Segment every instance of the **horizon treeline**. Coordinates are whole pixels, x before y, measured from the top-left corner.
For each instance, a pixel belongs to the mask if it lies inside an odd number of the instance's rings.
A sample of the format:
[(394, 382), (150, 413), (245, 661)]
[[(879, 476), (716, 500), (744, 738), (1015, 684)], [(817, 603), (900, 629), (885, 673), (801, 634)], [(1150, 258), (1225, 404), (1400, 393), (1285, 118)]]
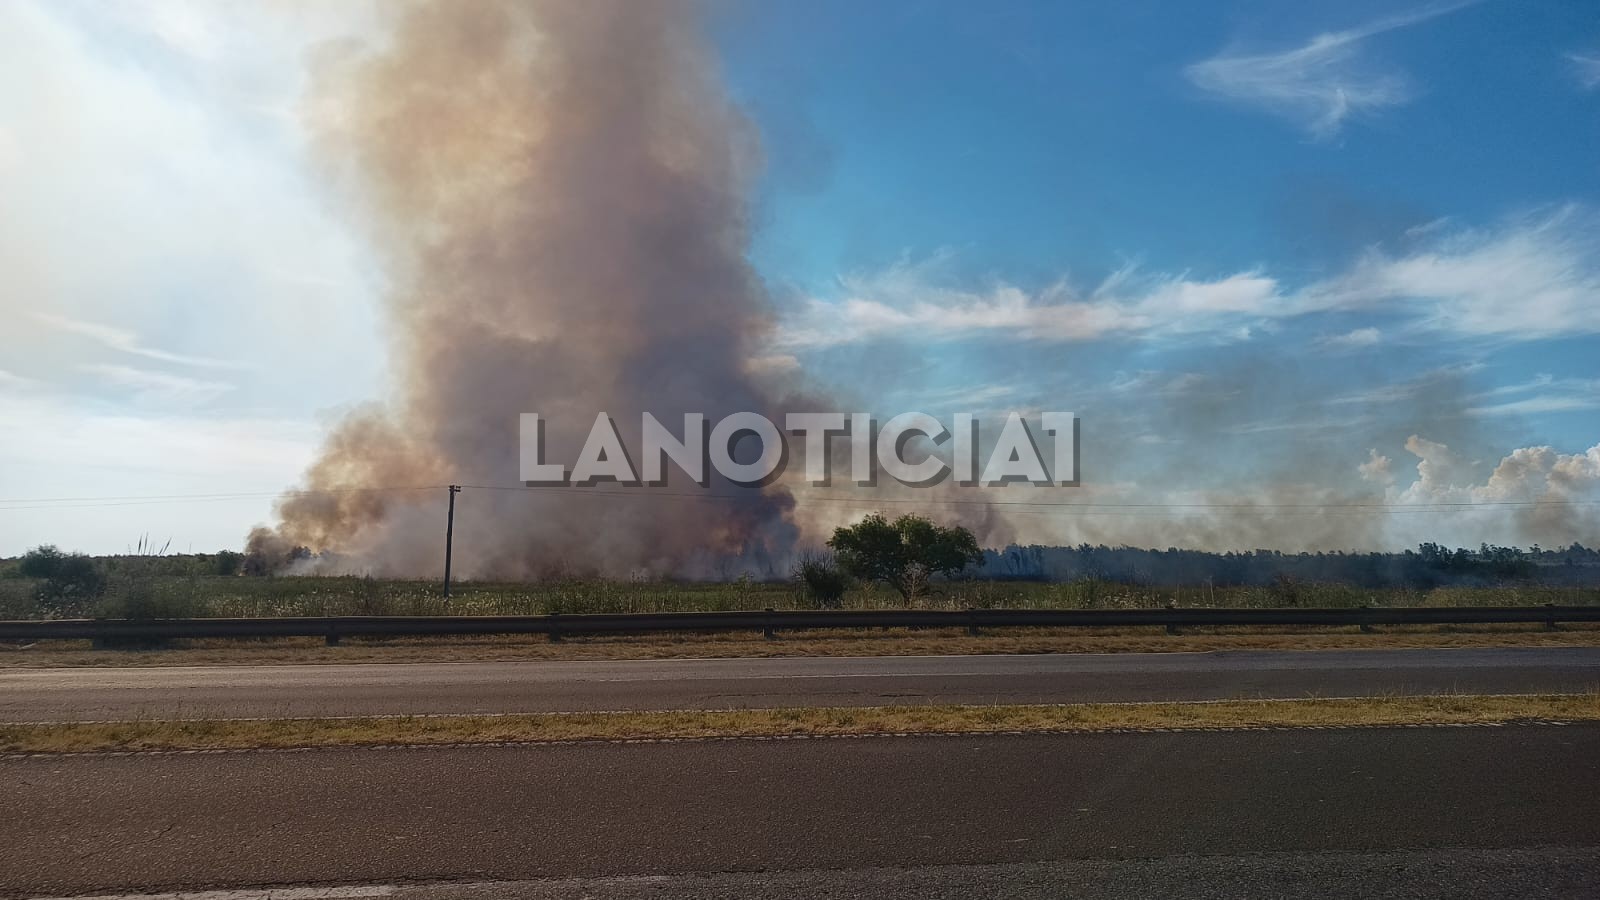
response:
[(1011, 580), (1072, 581), (1087, 579), (1156, 586), (1213, 584), (1219, 586), (1259, 586), (1285, 579), (1307, 582), (1334, 582), (1361, 586), (1426, 588), (1449, 585), (1474, 586), (1524, 581), (1571, 586), (1600, 585), (1600, 551), (1575, 542), (1557, 550), (1535, 545), (1527, 549), (1482, 544), (1478, 549), (1452, 548), (1430, 542), (1399, 552), (1326, 551), (1289, 553), (1273, 550), (1217, 552), (1169, 548), (1164, 550), (1082, 544), (1074, 546), (1013, 545), (999, 551), (986, 551), (982, 577)]
[[(1065, 582), (1087, 580), (1151, 586), (1211, 585), (1220, 586), (1260, 586), (1286, 579), (1303, 582), (1341, 583), (1367, 587), (1485, 586), (1516, 581), (1573, 586), (1600, 585), (1600, 551), (1575, 542), (1563, 548), (1532, 547), (1525, 549), (1484, 544), (1477, 549), (1453, 548), (1430, 542), (1399, 552), (1324, 551), (1291, 553), (1273, 550), (1226, 552), (1081, 544), (1076, 546), (1016, 545), (983, 551), (984, 563), (956, 576), (963, 579)], [(91, 562), (101, 573), (162, 577), (231, 576), (269, 576), (277, 566), (238, 552), (167, 554), (128, 553), (93, 556), (61, 552), (47, 545), (34, 549)], [(30, 577), (22, 557), (0, 559), (0, 578)], [(785, 580), (793, 573), (773, 571), (758, 574), (760, 580)], [(295, 558), (311, 557), (302, 549)]]

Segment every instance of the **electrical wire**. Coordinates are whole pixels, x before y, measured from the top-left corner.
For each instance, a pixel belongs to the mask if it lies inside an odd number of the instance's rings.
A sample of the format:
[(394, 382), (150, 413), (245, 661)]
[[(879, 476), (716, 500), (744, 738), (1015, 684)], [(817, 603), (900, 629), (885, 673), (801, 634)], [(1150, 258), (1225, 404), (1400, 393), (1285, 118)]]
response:
[[(1411, 504), (1393, 504), (1371, 501), (1335, 502), (1173, 502), (1165, 503), (948, 497), (950, 496), (901, 497), (811, 493), (803, 488), (793, 494), (797, 502), (841, 504), (870, 508), (898, 505), (1002, 507), (1024, 515), (1072, 514), (1102, 517), (1161, 518), (1228, 513), (1271, 513), (1279, 515), (1382, 515), (1439, 513), (1484, 509), (1522, 510), (1559, 507), (1600, 505), (1600, 500), (1435, 501)], [(0, 511), (51, 509), (82, 509), (181, 503), (205, 503), (282, 498), (446, 491), (448, 484), (291, 490), (278, 492), (251, 492), (85, 497), (16, 498), (0, 500)], [(745, 501), (753, 495), (700, 490), (626, 489), (591, 487), (465, 484), (461, 488), (478, 491), (521, 492), (615, 499), (681, 499), (711, 501)]]

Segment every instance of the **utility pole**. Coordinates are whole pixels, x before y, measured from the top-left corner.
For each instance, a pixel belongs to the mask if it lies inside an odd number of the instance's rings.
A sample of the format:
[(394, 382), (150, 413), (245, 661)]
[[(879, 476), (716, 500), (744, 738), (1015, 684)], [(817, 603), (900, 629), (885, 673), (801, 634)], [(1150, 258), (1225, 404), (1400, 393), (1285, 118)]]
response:
[(448, 506), (443, 595), (447, 602), (450, 597), (450, 591), (453, 545), (453, 526), (455, 502), (455, 495), (461, 491), (461, 485), (448, 485), (449, 501)]

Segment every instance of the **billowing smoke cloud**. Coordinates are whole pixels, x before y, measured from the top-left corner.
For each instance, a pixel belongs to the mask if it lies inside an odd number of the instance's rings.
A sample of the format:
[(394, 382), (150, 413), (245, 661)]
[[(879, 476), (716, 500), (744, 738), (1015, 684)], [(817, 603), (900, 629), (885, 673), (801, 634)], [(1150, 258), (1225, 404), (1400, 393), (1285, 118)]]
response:
[[(1504, 456), (1481, 483), (1473, 479), (1473, 466), (1453, 452), (1449, 446), (1414, 435), (1405, 446), (1417, 459), (1417, 479), (1403, 489), (1389, 488), (1388, 496), (1398, 513), (1419, 508), (1450, 508), (1449, 538), (1458, 544), (1498, 543), (1539, 543), (1547, 547), (1562, 546), (1575, 541), (1591, 546), (1600, 541), (1600, 444), (1582, 453), (1563, 454), (1548, 446), (1521, 447)], [(1375, 455), (1374, 460), (1387, 465), (1389, 458)]]
[[(720, 91), (690, 8), (672, 2), (422, 0), (387, 5), (389, 31), (378, 46), (329, 48), (319, 60), (310, 116), (333, 176), (347, 189), (388, 270), (394, 397), (341, 423), (304, 479), (307, 492), (285, 497), (277, 529), (252, 535), (254, 547), (304, 545), (374, 573), (436, 571), (443, 556), (444, 490), (406, 492), (387, 489), (450, 483), (516, 485), (518, 415), (530, 411), (547, 418), (546, 458), (571, 462), (598, 411), (616, 416), (628, 447), (637, 447), (639, 414), (648, 411), (676, 431), (685, 412), (702, 412), (712, 421), (744, 409), (782, 421), (779, 390), (751, 359), (760, 355), (773, 323), (765, 288), (746, 260), (746, 192), (759, 160), (752, 131)], [(720, 491), (738, 500), (550, 490), (469, 491), (460, 501), (456, 523), (456, 570), (465, 576), (535, 576), (562, 570), (620, 575), (638, 571), (716, 574), (760, 568), (787, 553), (795, 540), (789, 495), (781, 489)]]

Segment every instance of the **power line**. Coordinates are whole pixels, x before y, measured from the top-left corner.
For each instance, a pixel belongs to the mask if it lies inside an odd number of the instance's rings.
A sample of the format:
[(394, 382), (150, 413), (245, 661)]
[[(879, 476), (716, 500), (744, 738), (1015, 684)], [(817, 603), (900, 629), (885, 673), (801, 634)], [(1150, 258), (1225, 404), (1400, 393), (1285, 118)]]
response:
[[(935, 497), (882, 497), (800, 493), (792, 494), (799, 503), (821, 502), (851, 504), (868, 507), (896, 504), (923, 506), (938, 505), (1010, 507), (1023, 514), (1053, 514), (1064, 511), (1097, 516), (1159, 517), (1175, 511), (1193, 514), (1215, 511), (1268, 511), (1318, 515), (1331, 513), (1348, 515), (1373, 513), (1386, 514), (1444, 512), (1476, 508), (1536, 508), (1540, 506), (1600, 505), (1600, 501), (1577, 500), (1567, 501), (1530, 500), (1526, 501), (1446, 501), (1401, 505), (1373, 502), (1317, 503), (1137, 503), (1094, 501), (1060, 501)], [(596, 489), (558, 486), (530, 487), (519, 485), (462, 485), (470, 489), (509, 492), (534, 492), (624, 498), (746, 499), (746, 495), (690, 491)]]
[[(1413, 504), (1393, 504), (1375, 501), (1268, 503), (1244, 502), (1170, 502), (1068, 501), (931, 496), (903, 497), (810, 493), (804, 490), (791, 494), (799, 503), (826, 503), (873, 507), (894, 505), (1004, 507), (1022, 514), (1074, 513), (1087, 516), (1160, 517), (1221, 512), (1265, 512), (1306, 515), (1424, 514), (1479, 509), (1533, 509), (1551, 507), (1600, 505), (1600, 500), (1433, 501)], [(443, 491), (446, 484), (431, 485), (305, 489), (274, 492), (250, 492), (93, 497), (16, 498), (0, 500), (0, 511), (102, 508), (173, 503), (207, 502), (362, 494)], [(465, 489), (504, 492), (520, 492), (619, 499), (680, 499), (740, 502), (760, 495), (705, 491), (679, 491), (658, 489), (618, 489), (551, 486), (464, 484)]]
[(251, 492), (98, 497), (15, 498), (1, 500), (0, 511), (56, 508), (69, 509), (110, 507), (195, 502), (215, 502), (308, 496), (323, 496), (374, 493), (412, 492), (442, 490), (445, 484), (424, 486), (342, 488), (334, 489), (310, 489), (264, 492)]

